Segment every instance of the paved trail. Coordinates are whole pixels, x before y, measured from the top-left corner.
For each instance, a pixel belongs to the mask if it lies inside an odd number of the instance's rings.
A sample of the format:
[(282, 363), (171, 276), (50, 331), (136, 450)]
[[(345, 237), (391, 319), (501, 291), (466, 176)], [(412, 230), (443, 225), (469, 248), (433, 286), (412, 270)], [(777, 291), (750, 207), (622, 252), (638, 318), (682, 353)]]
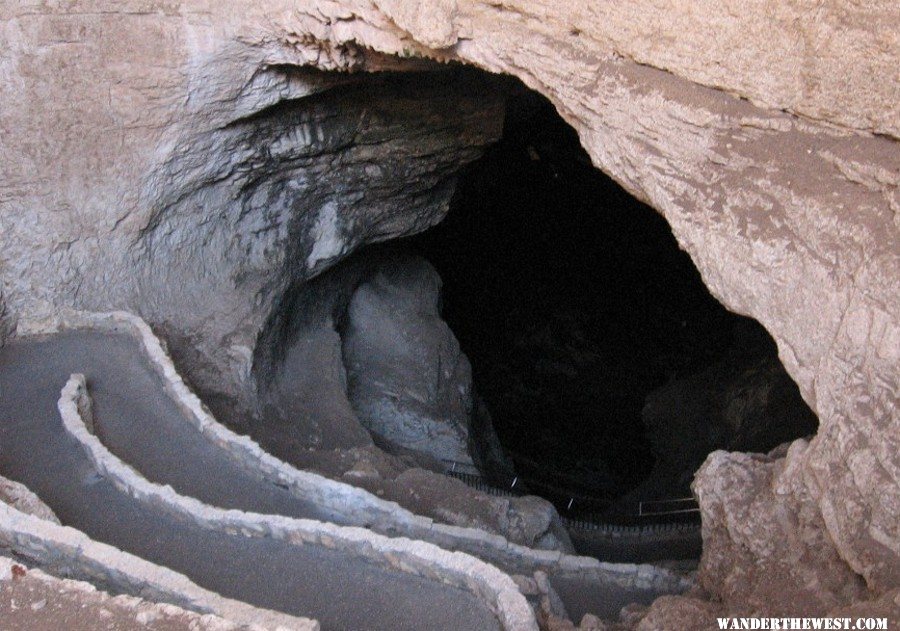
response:
[[(63, 429), (56, 406), (60, 390), (72, 372), (82, 372), (88, 377), (102, 437), (115, 453), (154, 481), (172, 484), (175, 490), (221, 507), (326, 519), (330, 516), (276, 486), (255, 480), (205, 442), (192, 440), (191, 432), (149, 368), (143, 364), (136, 343), (129, 337), (85, 332), (68, 332), (41, 340), (17, 340), (0, 349), (0, 474), (25, 484), (49, 504), (64, 524), (78, 528), (93, 538), (181, 572), (205, 588), (255, 605), (318, 619), (325, 629), (498, 629), (499, 624), (483, 603), (467, 592), (406, 574), (382, 569), (336, 551), (314, 546), (296, 547), (277, 540), (226, 535), (185, 523), (155, 508), (134, 501), (98, 475), (78, 445)], [(156, 445), (161, 449), (146, 450), (147, 445)]]

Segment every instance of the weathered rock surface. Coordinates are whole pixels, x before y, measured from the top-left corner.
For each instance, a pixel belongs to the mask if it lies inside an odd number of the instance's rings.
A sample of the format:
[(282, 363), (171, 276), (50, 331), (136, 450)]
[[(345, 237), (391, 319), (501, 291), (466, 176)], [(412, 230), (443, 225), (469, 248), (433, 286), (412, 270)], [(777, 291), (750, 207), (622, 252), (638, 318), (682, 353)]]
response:
[(415, 452), (428, 454), (438, 460), (473, 463), (468, 451), (470, 419), (473, 405), (471, 368), (454, 335), (439, 313), (441, 279), (429, 262), (415, 257), (396, 257), (375, 268), (354, 293), (349, 304), (343, 334), (343, 356), (348, 375), (348, 397), (362, 424), (389, 446), (398, 446)]
[(672, 629), (679, 629), (685, 631), (698, 631), (717, 627), (716, 620), (717, 614), (722, 615), (721, 607), (711, 603), (706, 599), (687, 596), (667, 596), (657, 599), (649, 609), (640, 613), (634, 627), (638, 631), (668, 631)]
[[(730, 1), (610, 4), (464, 0), (415, 3), (396, 1), (182, 3), (177, 0), (118, 3), (96, 0), (72, 5), (3, 1), (0, 10), (0, 280), (10, 320), (46, 317), (62, 304), (91, 309), (132, 308), (161, 329), (201, 390), (246, 402), (257, 341), (290, 291), (361, 244), (415, 231), (439, 219), (450, 187), (447, 176), (497, 134), (498, 114), (483, 86), (464, 89), (465, 82), (425, 87), (379, 80), (383, 93), (348, 75), (324, 76), (297, 67), (337, 70), (422, 67), (387, 55), (455, 59), (496, 72), (510, 72), (549, 97), (576, 129), (596, 165), (664, 214), (713, 293), (730, 309), (755, 317), (774, 335), (781, 359), (821, 421), (818, 435), (776, 462), (716, 454), (695, 484), (706, 514), (706, 555), (700, 576), (729, 578), (709, 588), (730, 603), (737, 598), (728, 585), (746, 585), (748, 603), (768, 592), (819, 608), (865, 595), (883, 596), (900, 584), (900, 425), (896, 410), (900, 347), (898, 260), (900, 82), (893, 80), (900, 55), (900, 17), (892, 0), (856, 5), (830, 1), (816, 7)], [(776, 518), (726, 527), (758, 488), (772, 488), (754, 501), (754, 513)], [(726, 553), (740, 581), (721, 569)], [(781, 572), (786, 545), (795, 565)]]
[[(251, 371), (258, 336), (269, 326), (277, 328), (279, 312), (296, 287), (364, 244), (423, 230), (444, 217), (452, 190), (452, 174), (498, 136), (503, 117), (495, 88), (477, 75), (457, 72), (378, 77), (330, 75), (269, 61), (225, 70), (235, 60), (228, 54), (206, 60), (210, 65), (192, 81), (212, 84), (182, 88), (207, 103), (192, 114), (169, 102), (161, 111), (145, 110), (133, 129), (114, 132), (141, 135), (140, 145), (157, 147), (157, 153), (133, 149), (133, 157), (101, 171), (118, 182), (86, 183), (91, 208), (62, 217), (53, 203), (31, 217), (4, 215), (4, 279), (11, 308), (39, 316), (53, 310), (44, 300), (100, 309), (115, 305), (134, 307), (168, 338), (173, 355), (190, 373), (192, 381), (221, 416), (234, 421), (254, 412)], [(102, 161), (112, 158), (113, 149), (82, 144), (70, 152)], [(42, 274), (47, 265), (69, 270), (58, 279)], [(14, 186), (15, 173), (3, 178)]]
[(0, 346), (2, 346), (5, 342), (14, 332), (16, 327), (16, 323), (6, 305), (4, 301), (2, 292), (0, 292)]
[[(802, 453), (810, 448), (808, 443), (799, 439), (791, 445), (786, 458), (776, 458), (741, 453), (713, 452), (696, 476), (695, 488), (704, 516), (703, 528), (704, 548), (700, 579), (703, 587), (721, 598), (727, 611), (773, 615), (824, 615), (830, 610), (865, 598), (867, 594), (864, 580), (841, 559), (820, 516), (812, 508), (807, 489), (797, 471), (791, 470)], [(794, 586), (789, 595), (781, 591), (786, 583)]]
[[(374, 80), (355, 80), (322, 78), (295, 77), (293, 70), (277, 70), (314, 93), (324, 82), (329, 89), (321, 94), (284, 100), (204, 134), (186, 154), (176, 152), (163, 167), (158, 191), (164, 194), (136, 246), (142, 251), (137, 258), (151, 262), (141, 290), (152, 294), (172, 292), (173, 286), (202, 287), (200, 291), (180, 292), (159, 306), (169, 314), (173, 301), (189, 300), (178, 305), (178, 312), (195, 314), (203, 319), (170, 324), (169, 315), (161, 326), (176, 339), (189, 331), (188, 340), (178, 345), (202, 390), (229, 393), (248, 384), (251, 352), (256, 350), (256, 336), (271, 322), (293, 290), (361, 245), (419, 231), (439, 221), (447, 210), (454, 170), (480, 154), (481, 147), (494, 138), (499, 128), (498, 101), (490, 86), (472, 75), (417, 75), (411, 78), (384, 76)], [(201, 244), (217, 253), (198, 269), (194, 257), (183, 258), (173, 252)], [(195, 214), (194, 208), (218, 208), (215, 222)], [(184, 355), (196, 351), (196, 360)]]
[(289, 349), (267, 394), (268, 400), (265, 413), (265, 427), (253, 428), (256, 435), (266, 435), (268, 441), (282, 443), (286, 451), (299, 448), (334, 449), (360, 447), (371, 444), (371, 438), (359, 420), (347, 397), (347, 377), (341, 354), (341, 339), (329, 318), (315, 326), (304, 329)]
[(362, 425), (347, 395), (347, 376), (342, 352), (343, 342), (340, 331), (353, 292), (379, 258), (362, 252), (304, 284), (301, 289), (287, 294), (266, 333), (257, 346), (255, 373), (261, 412), (249, 428), (252, 435), (286, 459), (296, 450), (317, 449), (322, 450), (366, 448), (372, 445), (370, 434)]

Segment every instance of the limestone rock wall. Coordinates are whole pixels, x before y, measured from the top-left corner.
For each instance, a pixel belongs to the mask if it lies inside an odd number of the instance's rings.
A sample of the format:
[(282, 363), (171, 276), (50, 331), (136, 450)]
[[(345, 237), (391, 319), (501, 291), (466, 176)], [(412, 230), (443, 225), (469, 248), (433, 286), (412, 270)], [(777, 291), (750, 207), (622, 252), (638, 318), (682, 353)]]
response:
[[(499, 98), (489, 85), (470, 74), (427, 73), (408, 76), (307, 77), (279, 67), (271, 71), (303, 86), (327, 84), (325, 92), (289, 98), (218, 127), (189, 136), (183, 149), (176, 148), (150, 183), (152, 214), (128, 252), (142, 269), (136, 301), (173, 338), (189, 336), (174, 352), (198, 352), (183, 363), (193, 367), (202, 391), (226, 391), (245, 382), (258, 334), (278, 312), (286, 293), (363, 245), (426, 229), (444, 217), (456, 169), (480, 155), (480, 149), (500, 132)], [(231, 379), (222, 367), (233, 366), (240, 372)], [(161, 296), (148, 306), (142, 296)]]
[[(900, 427), (896, 410), (900, 350), (898, 240), (900, 14), (891, 0), (852, 5), (830, 0), (812, 10), (799, 3), (760, 1), (637, 3), (453, 0), (239, 1), (88, 0), (64, 5), (2, 0), (0, 12), (0, 286), (9, 315), (41, 316), (64, 304), (92, 309), (132, 308), (165, 332), (177, 357), (204, 391), (232, 396), (247, 384), (259, 333), (272, 325), (286, 291), (363, 243), (418, 230), (437, 220), (449, 189), (447, 175), (497, 134), (498, 114), (481, 90), (440, 82), (429, 95), (394, 84), (374, 112), (340, 106), (359, 85), (351, 75), (323, 75), (296, 67), (330, 70), (423, 69), (416, 57), (461, 61), (495, 72), (510, 72), (549, 97), (578, 132), (594, 163), (664, 215), (713, 292), (727, 307), (762, 321), (778, 343), (781, 359), (820, 418), (820, 432), (808, 445), (795, 446), (776, 464), (715, 456), (716, 480), (701, 473), (694, 486), (706, 510), (707, 548), (701, 575), (720, 577), (715, 552), (752, 541), (734, 562), (746, 567), (780, 563), (770, 540), (791, 541), (796, 567), (791, 575), (750, 573), (742, 584), (748, 602), (758, 602), (778, 584), (782, 598), (809, 598), (793, 579), (812, 572), (828, 597), (811, 600), (819, 608), (892, 589), (900, 582)], [(725, 506), (739, 507), (759, 485), (771, 489), (754, 506), (778, 519), (729, 530)], [(860, 576), (866, 589), (835, 590), (852, 576)], [(730, 602), (729, 591), (709, 581), (712, 590)]]
[[(831, 0), (818, 4), (813, 12), (804, 3), (769, 0), (716, 0), (624, 3), (580, 1), (561, 3), (550, 0), (511, 0), (503, 2), (476, 0), (428, 0), (424, 2), (377, 0), (373, 3), (409, 37), (433, 49), (447, 48), (465, 58), (472, 48), (497, 48), (524, 61), (535, 53), (535, 42), (543, 40), (541, 47), (552, 57), (556, 45), (572, 42), (574, 48), (608, 54), (669, 71), (699, 84), (720, 88), (767, 108), (782, 109), (847, 127), (897, 136), (900, 131), (900, 85), (895, 81), (897, 53), (900, 41), (896, 26), (899, 18), (895, 3), (885, 0), (856, 4)], [(529, 30), (531, 44), (517, 54), (514, 47), (516, 25)], [(352, 13), (373, 19), (360, 5)], [(497, 40), (493, 45), (483, 35), (489, 31)]]

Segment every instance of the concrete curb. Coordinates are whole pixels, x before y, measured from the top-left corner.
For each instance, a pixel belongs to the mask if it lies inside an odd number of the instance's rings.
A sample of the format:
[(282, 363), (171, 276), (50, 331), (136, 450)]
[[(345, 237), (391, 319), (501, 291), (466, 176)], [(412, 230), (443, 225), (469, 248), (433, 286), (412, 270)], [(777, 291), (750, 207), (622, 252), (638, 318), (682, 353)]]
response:
[(532, 575), (534, 571), (594, 573), (600, 578), (624, 587), (656, 588), (669, 593), (680, 593), (694, 586), (692, 582), (677, 574), (651, 565), (604, 563), (593, 558), (564, 554), (558, 551), (538, 550), (509, 542), (506, 538), (477, 529), (436, 523), (432, 519), (414, 514), (394, 502), (383, 500), (365, 490), (309, 472), (300, 470), (270, 455), (248, 437), (238, 435), (219, 423), (183, 381), (161, 342), (142, 318), (127, 312), (92, 313), (62, 308), (52, 319), (20, 321), (20, 332), (26, 335), (47, 334), (69, 329), (85, 329), (127, 334), (136, 339), (155, 373), (159, 376), (167, 393), (184, 413), (185, 418), (208, 440), (230, 455), (243, 469), (263, 480), (284, 486), (299, 498), (309, 501), (337, 516), (341, 523), (348, 526), (361, 526), (387, 536), (400, 536), (426, 541), (445, 549), (462, 551), (489, 562), (512, 574)]
[(150, 482), (110, 452), (88, 429), (78, 410), (88, 408), (88, 397), (84, 375), (73, 375), (63, 388), (58, 406), (65, 428), (79, 443), (98, 471), (123, 492), (141, 502), (164, 509), (169, 513), (206, 529), (251, 537), (269, 537), (286, 541), (296, 545), (316, 545), (345, 552), (385, 568), (441, 582), (468, 591), (481, 600), (498, 618), (505, 630), (538, 631), (533, 611), (510, 577), (495, 567), (464, 553), (447, 551), (429, 543), (402, 538), (390, 538), (363, 528), (342, 526), (311, 520), (222, 509), (207, 505), (194, 498), (178, 495), (171, 486), (163, 486)]
[(94, 540), (78, 530), (25, 514), (0, 501), (0, 545), (40, 567), (50, 569), (61, 576), (71, 576), (98, 586), (151, 601), (168, 603), (203, 614), (214, 614), (222, 618), (258, 629), (267, 629), (271, 631), (317, 631), (321, 628), (317, 621), (263, 609), (238, 601), (226, 598), (200, 587), (181, 574)]

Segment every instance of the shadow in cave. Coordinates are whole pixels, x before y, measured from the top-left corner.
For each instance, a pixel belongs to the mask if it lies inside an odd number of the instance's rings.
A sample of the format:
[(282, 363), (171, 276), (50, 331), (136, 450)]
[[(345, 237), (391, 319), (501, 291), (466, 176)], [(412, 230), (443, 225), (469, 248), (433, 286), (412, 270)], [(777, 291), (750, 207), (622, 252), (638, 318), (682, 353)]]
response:
[[(528, 490), (552, 500), (562, 513), (574, 516), (600, 512), (634, 501), (688, 496), (693, 473), (709, 452), (717, 448), (765, 452), (784, 442), (815, 432), (817, 422), (778, 360), (774, 341), (757, 321), (729, 312), (710, 295), (688, 255), (681, 250), (665, 220), (592, 166), (575, 133), (544, 98), (517, 83), (511, 88), (502, 140), (462, 174), (447, 218), (438, 227), (390, 246), (429, 259), (443, 280), (443, 315), (472, 364), (476, 402), (472, 428), (474, 459), (493, 485)], [(482, 437), (494, 432), (501, 445), (492, 450)]]

